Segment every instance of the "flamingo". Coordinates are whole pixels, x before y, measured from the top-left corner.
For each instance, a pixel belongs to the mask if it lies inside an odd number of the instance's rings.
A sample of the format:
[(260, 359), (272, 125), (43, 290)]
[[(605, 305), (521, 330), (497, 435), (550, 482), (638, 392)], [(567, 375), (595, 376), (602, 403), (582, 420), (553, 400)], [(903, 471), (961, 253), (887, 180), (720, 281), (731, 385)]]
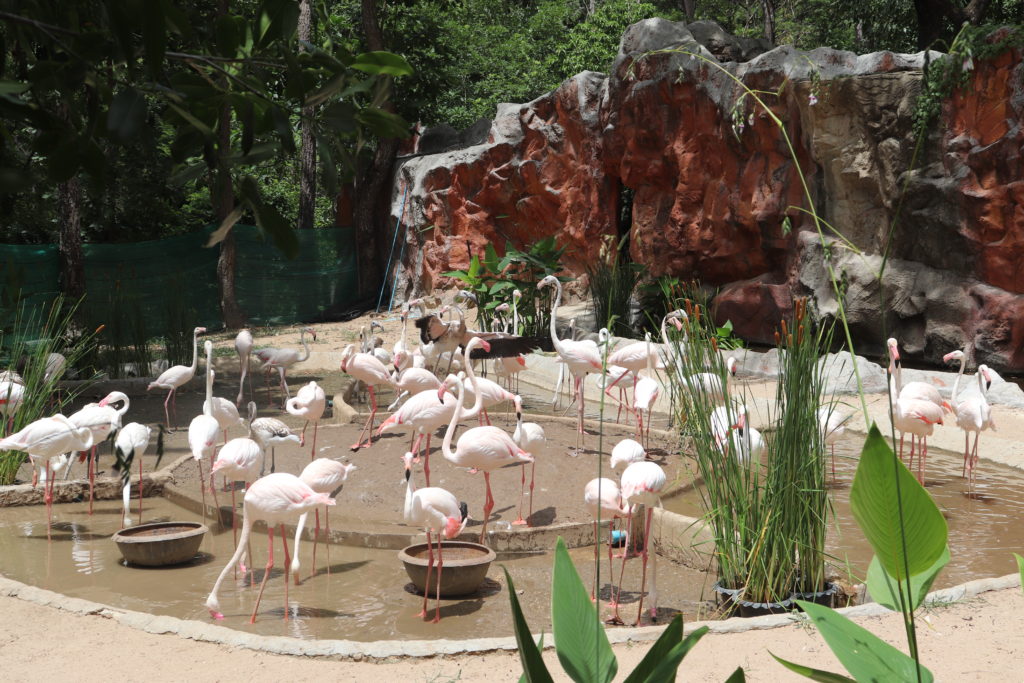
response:
[[(210, 458), (211, 468), (214, 460), (215, 444), (220, 431), (220, 425), (211, 413), (212, 407), (212, 401), (208, 400), (212, 397), (213, 373), (207, 373), (206, 382), (206, 400), (203, 405), (203, 413), (193, 418), (189, 424), (188, 433), (188, 439), (189, 449), (199, 469), (199, 483), (203, 505), (203, 515), (205, 520), (206, 509), (205, 496), (205, 477), (203, 473), (202, 462), (203, 458), (207, 456)], [(212, 471), (211, 473), (211, 489), (214, 494), (219, 520), (220, 512), (219, 504), (216, 500), (216, 492), (212, 482)]]
[[(512, 437), (514, 442), (524, 451), (533, 455), (535, 459), (546, 455), (548, 448), (548, 444), (544, 430), (542, 426), (533, 422), (522, 422), (522, 400), (520, 395), (514, 395), (517, 419), (517, 425)], [(532, 516), (532, 507), (534, 498), (535, 476), (535, 460), (531, 464), (530, 503), (529, 512), (525, 521), (522, 516), (522, 508), (523, 490), (525, 486), (525, 464), (521, 470), (521, 493), (518, 517), (512, 524), (524, 524), (531, 526), (529, 521)]]
[[(487, 407), (492, 407), (506, 401), (514, 401), (515, 395), (505, 389), (495, 382), (485, 378), (477, 378), (476, 382), (466, 390), (467, 397), (475, 402), (477, 393), (481, 395), (482, 408), (478, 416), (481, 425), (486, 420), (487, 425), (491, 424), (487, 411)], [(467, 360), (467, 367), (472, 364)]]
[(835, 465), (834, 444), (844, 436), (847, 422), (851, 416), (837, 411), (834, 405), (828, 405), (819, 407), (817, 414), (819, 428), (822, 433), (822, 439), (824, 444), (829, 446), (831, 451), (831, 465), (833, 480), (835, 477)]
[[(942, 357), (945, 362), (960, 360), (960, 367), (950, 401), (954, 407), (957, 424), (964, 432), (965, 440), (964, 463), (962, 477), (970, 473), (970, 482), (973, 486), (974, 476), (974, 469), (978, 459), (978, 443), (981, 432), (987, 429), (996, 429), (992, 416), (991, 409), (985, 395), (991, 384), (991, 374), (987, 365), (979, 365), (976, 375), (978, 386), (978, 394), (972, 394), (962, 401), (958, 401), (958, 391), (960, 380), (964, 370), (964, 353), (958, 349)], [(970, 432), (975, 434), (973, 448), (969, 448)]]
[[(382, 423), (378, 432), (378, 436), (394, 426), (407, 425), (413, 428), (416, 434), (410, 450), (418, 456), (420, 444), (425, 434), (426, 440), (424, 460), (424, 472), (426, 481), (429, 487), (430, 477), (429, 461), (431, 436), (435, 430), (445, 425), (455, 413), (458, 402), (453, 394), (443, 391), (449, 382), (439, 384), (438, 390), (431, 390), (420, 392), (411, 397), (401, 408)], [(483, 399), (482, 392), (478, 392), (473, 407), (468, 411), (462, 413), (462, 417), (471, 418), (480, 412)], [(467, 353), (478, 346), (485, 350), (489, 350), (489, 343), (479, 338), (472, 338), (468, 343), (466, 349)], [(478, 380), (470, 363), (468, 376), (471, 384), (475, 386)], [(455, 378), (450, 375), (451, 384), (455, 385)]]
[[(230, 440), (221, 448), (211, 469), (211, 481), (216, 473), (220, 472), (225, 478), (231, 481), (244, 481), (247, 485), (258, 479), (264, 456), (262, 444), (251, 438), (252, 433), (250, 427), (250, 436)], [(235, 488), (232, 484), (231, 488), (232, 498), (232, 528), (234, 533), (237, 527), (236, 519)], [(255, 419), (256, 409), (256, 402), (248, 402), (250, 424)]]
[(308, 333), (316, 341), (317, 337), (315, 330), (310, 327), (304, 327), (300, 332), (300, 342), (304, 349), (301, 353), (296, 349), (279, 349), (268, 347), (256, 350), (255, 355), (263, 364), (260, 369), (268, 372), (273, 369), (277, 369), (279, 374), (281, 388), (284, 394), (283, 401), (290, 396), (286, 380), (286, 373), (289, 368), (297, 363), (303, 362), (309, 359), (310, 355), (309, 345), (304, 336)]
[(683, 311), (675, 310), (664, 316), (661, 325), (662, 342), (660, 346), (651, 344), (649, 334), (645, 336), (645, 341), (631, 343), (612, 352), (607, 359), (607, 365), (626, 369), (630, 373), (619, 373), (611, 385), (606, 388), (606, 393), (627, 374), (632, 374), (633, 380), (634, 397), (636, 390), (640, 371), (644, 369), (651, 369), (653, 364), (649, 360), (653, 353), (659, 355), (667, 352), (671, 349), (666, 330), (666, 323), (670, 318), (674, 319)]
[(276, 471), (275, 445), (291, 442), (301, 446), (301, 441), (298, 435), (293, 434), (287, 424), (278, 419), (271, 417), (261, 417), (254, 420), (251, 425), (253, 434), (252, 438), (260, 443), (264, 451), (264, 461), (261, 467), (260, 476), (262, 476), (265, 469), (265, 451), (269, 446), (272, 458), (270, 470), (272, 474)]
[(13, 422), (15, 414), (25, 400), (26, 392), (25, 388), (23, 384), (12, 380), (2, 380), (0, 383), (0, 417), (3, 420), (5, 431), (13, 428)]
[[(631, 375), (631, 371), (623, 367), (609, 366), (605, 373), (596, 375), (597, 385), (608, 397), (616, 401), (618, 407), (617, 410), (616, 423), (620, 420), (623, 406), (627, 401), (625, 385), (621, 384), (618, 387), (619, 395), (617, 399), (611, 395), (610, 390), (612, 386)], [(560, 363), (560, 373), (564, 371), (565, 365)], [(629, 413), (627, 409), (627, 425), (629, 421)]]
[[(552, 398), (552, 408), (557, 408), (561, 395), (562, 388), (565, 377), (567, 366), (563, 363), (559, 363), (559, 371)], [(575, 341), (575, 332), (576, 318), (574, 317), (569, 320), (569, 334), (568, 339)]]
[(147, 386), (147, 391), (157, 388), (169, 390), (164, 403), (166, 423), (168, 431), (174, 431), (170, 423), (168, 408), (168, 402), (173, 400), (175, 414), (176, 416), (176, 390), (190, 381), (195, 375), (198, 364), (198, 346), (197, 339), (198, 335), (206, 332), (206, 327), (195, 327), (193, 333), (193, 360), (190, 366), (176, 365), (169, 368), (162, 373), (152, 382)]
[(435, 593), (436, 607), (433, 623), (440, 622), (440, 590), (443, 566), (442, 540), (457, 537), (464, 529), (468, 521), (468, 509), (466, 503), (460, 503), (455, 496), (443, 488), (429, 487), (417, 490), (413, 484), (411, 466), (414, 455), (408, 451), (403, 458), (405, 465), (405, 475), (407, 484), (404, 508), (404, 518), (407, 523), (423, 527), (427, 537), (428, 553), (428, 562), (422, 611), (415, 616), (426, 619), (428, 615), (428, 601), (430, 589), (430, 576), (434, 561), (433, 545), (431, 543), (431, 531), (437, 535), (437, 575)]
[(912, 439), (908, 467), (912, 468), (916, 442), (921, 441), (921, 452), (918, 465), (918, 479), (923, 483), (923, 460), (927, 455), (927, 437), (934, 433), (934, 424), (943, 424), (943, 413), (948, 403), (939, 398), (938, 402), (930, 398), (920, 398), (929, 394), (934, 387), (922, 382), (910, 383), (908, 393), (904, 396), (898, 351), (894, 338), (887, 341), (890, 358), (889, 370), (890, 376), (890, 399), (892, 410), (893, 428), (900, 433), (900, 457), (903, 461), (903, 441), (905, 433), (911, 433)]
[[(138, 457), (139, 467), (139, 513), (138, 523), (142, 524), (144, 486), (143, 473), (143, 461), (142, 456), (151, 441), (152, 427), (136, 422), (131, 422), (120, 429), (115, 440), (115, 451), (118, 457), (118, 463), (123, 469), (123, 478), (124, 484), (122, 492), (124, 514), (123, 525), (129, 527), (131, 523), (129, 506), (130, 496), (130, 467), (135, 457)], [(163, 447), (162, 438), (162, 424), (160, 428), (157, 447), (158, 455), (162, 456)]]
[[(356, 465), (327, 458), (317, 458), (307, 465), (298, 477), (316, 492), (336, 498), (351, 472), (358, 469)], [(300, 516), (296, 531), (293, 557), (290, 568), (295, 584), (299, 585), (299, 542), (308, 515), (307, 511)], [(316, 550), (320, 531), (319, 506), (315, 510), (315, 525), (311, 579), (316, 573)], [(328, 538), (330, 533), (329, 516), (329, 509), (325, 508), (325, 521)], [(330, 563), (328, 546), (328, 568)]]
[(887, 339), (887, 345), (895, 377), (899, 397), (904, 398), (929, 401), (933, 403), (947, 411), (953, 411), (950, 403), (944, 400), (935, 386), (925, 382), (916, 381), (903, 384), (902, 379), (902, 367), (900, 355), (898, 349), (898, 341), (894, 338)]
[(641, 462), (647, 459), (647, 455), (643, 446), (638, 441), (627, 438), (618, 442), (612, 450), (610, 457), (611, 465), (612, 469), (617, 469), (623, 465), (627, 466), (635, 462)]
[(597, 345), (593, 342), (566, 340), (562, 340), (557, 337), (556, 322), (557, 312), (562, 296), (562, 283), (555, 277), (549, 274), (537, 284), (538, 289), (550, 286), (556, 286), (556, 295), (551, 312), (550, 333), (553, 345), (561, 359), (567, 366), (575, 381), (575, 389), (578, 408), (577, 451), (580, 447), (580, 437), (584, 434), (583, 423), (585, 409), (582, 379), (589, 373), (599, 373), (602, 369), (602, 358)]
[[(391, 374), (397, 391), (401, 392), (393, 403), (387, 408), (392, 412), (406, 396), (423, 391), (436, 391), (440, 387), (441, 381), (431, 372), (423, 368), (411, 366)], [(398, 367), (397, 358), (394, 366)]]
[(716, 372), (705, 372), (683, 375), (684, 379), (693, 395), (704, 395), (708, 405), (713, 405), (724, 400), (728, 394), (730, 379), (735, 378), (737, 371), (737, 361), (735, 357), (731, 356), (726, 359), (726, 367), (725, 382)]
[(52, 516), (54, 471), (70, 467), (70, 459), (65, 453), (87, 450), (93, 445), (93, 431), (85, 427), (80, 427), (71, 422), (68, 417), (58, 414), (53, 416), (36, 420), (19, 431), (0, 440), (0, 450), (15, 450), (27, 453), (35, 470), (42, 472), (36, 476), (42, 480), (44, 488), (44, 498), (47, 508), (47, 536), (49, 541)]
[[(385, 384), (394, 387), (394, 382), (389, 374), (385, 365), (372, 355), (364, 353), (356, 353), (354, 344), (349, 344), (343, 352), (340, 366), (342, 371), (367, 385), (371, 401), (371, 413), (360, 434), (357, 443), (349, 447), (354, 450), (371, 445), (373, 436), (373, 421), (378, 408), (374, 386), (380, 384)], [(369, 432), (366, 442), (361, 441), (366, 433), (369, 427)]]
[[(316, 492), (294, 475), (286, 473), (274, 473), (255, 481), (246, 492), (243, 498), (243, 519), (241, 536), (238, 540), (235, 552), (218, 577), (205, 603), (212, 617), (217, 620), (223, 619), (217, 595), (220, 586), (229, 571), (240, 559), (245, 549), (254, 521), (261, 520), (267, 524), (269, 545), (268, 561), (249, 624), (255, 623), (260, 601), (273, 565), (273, 541), (275, 525), (279, 525), (285, 557), (285, 565), (289, 566), (289, 555), (286, 540), (284, 524), (289, 523), (319, 505), (334, 505), (336, 501), (325, 494)], [(285, 601), (284, 620), (289, 619), (288, 590), (288, 580), (285, 576)]]
[[(631, 519), (637, 507), (642, 504), (647, 507), (642, 558), (643, 569), (637, 620), (635, 624), (639, 624), (643, 609), (643, 601), (647, 570), (653, 509), (654, 504), (660, 505), (660, 493), (665, 487), (667, 479), (661, 467), (652, 462), (637, 462), (628, 466), (621, 476), (621, 495), (623, 502), (629, 506), (626, 529), (632, 529)], [(656, 553), (651, 568), (650, 613), (652, 620), (657, 617)], [(611, 623), (622, 623), (618, 611), (622, 580), (626, 559), (625, 554), (621, 565), (619, 582), (614, 603), (615, 613)]]
[[(654, 378), (647, 376), (643, 376), (634, 385), (634, 391), (633, 408), (636, 414), (638, 439), (649, 444), (649, 431), (653, 405), (660, 393), (660, 386)], [(651, 350), (650, 336), (648, 333), (645, 340), (648, 350), (646, 357), (646, 365), (649, 373), (653, 371), (655, 353)], [(647, 431), (644, 431), (643, 413), (645, 410), (648, 414)]]
[[(121, 418), (128, 410), (130, 403), (128, 396), (121, 392), (111, 392), (98, 403), (90, 403), (67, 418), (78, 427), (86, 427), (93, 433), (92, 447), (89, 452), (81, 455), (87, 459), (87, 468), (90, 487), (89, 506), (89, 513), (92, 514), (94, 494), (97, 444), (107, 439), (110, 434), (121, 428)], [(116, 409), (107, 404), (119, 402), (124, 403), (120, 409)], [(71, 469), (69, 465), (65, 470), (65, 479)]]
[(609, 531), (608, 552), (610, 579), (612, 579), (612, 551), (614, 518), (627, 516), (630, 510), (622, 503), (620, 490), (617, 482), (608, 478), (596, 478), (587, 483), (584, 490), (584, 502), (594, 521), (595, 566), (594, 585), (591, 592), (591, 601), (597, 600), (598, 569), (598, 552), (600, 544), (598, 529), (598, 522), (601, 518), (609, 520)]
[(239, 356), (240, 376), (239, 392), (236, 398), (236, 406), (240, 406), (243, 399), (244, 386), (247, 375), (249, 380), (249, 385), (250, 397), (254, 398), (252, 386), (252, 380), (249, 374), (250, 357), (254, 344), (254, 339), (249, 329), (243, 328), (236, 337), (234, 344), (236, 352)]
[[(212, 389), (215, 378), (215, 372), (213, 368), (213, 342), (207, 339), (204, 343), (206, 359), (207, 395), (203, 405), (203, 413), (211, 415), (217, 422), (224, 435), (224, 442), (227, 443), (227, 429), (236, 424), (245, 427), (247, 422), (240, 417), (237, 406), (229, 400), (212, 395)], [(206, 410), (209, 404), (209, 411)]]
[(311, 450), (311, 460), (315, 459), (318, 424), (326, 408), (326, 398), (324, 390), (314, 380), (300, 388), (295, 397), (289, 399), (286, 404), (286, 409), (289, 414), (306, 419), (300, 438), (300, 447), (304, 445), (304, 437), (306, 428), (311, 421), (314, 426), (314, 432)]
[[(462, 414), (462, 409), (465, 396), (464, 381), (457, 377), (458, 401), (442, 443), (442, 452), (446, 460), (458, 467), (464, 467), (483, 472), (485, 481), (486, 492), (483, 510), (483, 524), (479, 542), (483, 545), (490, 513), (494, 506), (494, 501), (490, 485), (490, 472), (505, 466), (533, 462), (533, 455), (522, 450), (504, 430), (493, 426), (478, 426), (465, 431), (452, 451), (451, 444), (456, 425)], [(438, 398), (446, 390), (442, 388)]]

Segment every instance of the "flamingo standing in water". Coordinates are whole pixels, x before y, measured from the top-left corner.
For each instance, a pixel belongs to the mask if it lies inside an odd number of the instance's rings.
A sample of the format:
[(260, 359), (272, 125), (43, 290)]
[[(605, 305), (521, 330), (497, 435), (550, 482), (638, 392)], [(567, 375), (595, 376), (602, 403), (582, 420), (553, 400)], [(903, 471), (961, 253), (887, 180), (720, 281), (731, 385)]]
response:
[(468, 521), (468, 509), (466, 503), (460, 503), (455, 496), (443, 488), (429, 487), (417, 490), (412, 481), (412, 452), (407, 452), (403, 458), (405, 465), (405, 475), (407, 484), (404, 508), (404, 518), (407, 523), (423, 527), (427, 537), (428, 553), (427, 575), (425, 584), (423, 610), (415, 616), (426, 619), (428, 615), (428, 603), (431, 571), (434, 564), (434, 550), (431, 540), (431, 531), (437, 535), (437, 575), (435, 593), (436, 607), (433, 623), (440, 622), (440, 590), (443, 566), (442, 540), (457, 537), (464, 529)]
[[(267, 524), (269, 545), (268, 561), (249, 623), (255, 623), (260, 601), (273, 565), (273, 550), (274, 526), (279, 525), (285, 557), (285, 567), (289, 566), (290, 561), (284, 525), (293, 522), (303, 514), (320, 505), (334, 505), (336, 501), (325, 494), (316, 492), (294, 475), (286, 473), (274, 473), (255, 481), (246, 492), (243, 501), (243, 519), (241, 536), (238, 540), (235, 552), (218, 577), (205, 603), (212, 617), (218, 620), (223, 619), (217, 595), (220, 586), (229, 571), (240, 559), (246, 547), (253, 523), (259, 519)], [(286, 574), (285, 579), (285, 601), (284, 620), (289, 620), (288, 586), (289, 582)]]
[(524, 521), (522, 514), (522, 504), (525, 486), (525, 464), (521, 469), (521, 493), (518, 516), (512, 524), (525, 524), (529, 527), (534, 497), (535, 479), (535, 461), (537, 457), (542, 457), (547, 453), (548, 445), (543, 427), (535, 422), (522, 422), (522, 400), (520, 395), (514, 395), (517, 419), (517, 425), (512, 437), (516, 444), (524, 451), (533, 455), (535, 460), (531, 464), (530, 502), (529, 513)]
[[(137, 422), (132, 422), (120, 429), (115, 440), (115, 450), (118, 455), (118, 463), (124, 468), (122, 497), (124, 514), (123, 523), (125, 527), (131, 524), (129, 504), (130, 500), (130, 467), (135, 458), (138, 457), (139, 467), (139, 494), (138, 523), (142, 524), (144, 487), (143, 474), (143, 455), (151, 440), (152, 428)], [(158, 455), (158, 463), (163, 451), (163, 428), (160, 424), (157, 447)]]
[[(660, 505), (660, 493), (665, 487), (667, 479), (661, 467), (652, 462), (638, 462), (628, 466), (621, 476), (621, 495), (623, 502), (630, 506), (627, 516), (627, 530), (632, 528), (632, 517), (638, 505), (644, 505), (647, 509), (642, 556), (642, 564), (643, 568), (638, 613), (636, 624), (639, 624), (643, 609), (644, 588), (646, 584), (647, 566), (649, 554), (651, 528), (654, 504)], [(652, 620), (657, 616), (656, 553), (651, 567), (650, 612)], [(611, 623), (622, 623), (618, 611), (622, 580), (626, 559), (624, 555), (622, 562), (619, 581), (614, 603), (615, 613)]]
[(551, 312), (550, 333), (553, 345), (561, 359), (567, 366), (574, 378), (576, 397), (578, 408), (577, 451), (580, 447), (580, 439), (584, 433), (583, 425), (585, 406), (584, 407), (583, 378), (589, 373), (600, 373), (602, 369), (602, 358), (597, 343), (585, 341), (562, 340), (558, 338), (556, 326), (557, 310), (561, 302), (562, 292), (561, 282), (552, 275), (548, 275), (537, 284), (538, 288), (556, 286), (556, 295)]
[[(208, 401), (203, 403), (203, 413), (193, 418), (189, 425), (188, 432), (188, 439), (189, 449), (199, 469), (199, 482), (202, 500), (204, 521), (206, 512), (205, 494), (206, 486), (202, 463), (204, 457), (209, 457), (212, 468), (216, 448), (215, 444), (220, 431), (220, 426), (216, 419), (211, 415), (212, 402)], [(212, 396), (212, 388), (213, 376), (209, 372), (207, 376), (206, 393), (208, 399)], [(219, 518), (219, 504), (216, 500), (216, 491), (212, 483), (212, 471), (211, 474), (211, 489), (214, 495)]]
[[(426, 443), (424, 453), (424, 472), (426, 481), (429, 487), (430, 477), (429, 461), (431, 436), (435, 430), (447, 424), (456, 410), (458, 402), (454, 395), (445, 391), (449, 381), (440, 384), (437, 390), (421, 391), (408, 400), (401, 408), (382, 423), (378, 432), (378, 437), (393, 426), (408, 425), (414, 429), (415, 436), (410, 450), (418, 457), (420, 443), (426, 435)], [(481, 392), (477, 392), (473, 407), (469, 410), (462, 413), (462, 418), (471, 418), (479, 413), (482, 407), (483, 396)], [(487, 351), (490, 347), (488, 342), (475, 336), (468, 342), (465, 350), (467, 354), (478, 346)], [(471, 386), (475, 386), (478, 380), (470, 363), (467, 369)], [(453, 386), (456, 378), (449, 376)]]
[(599, 547), (601, 543), (598, 528), (598, 518), (609, 521), (608, 555), (610, 580), (613, 580), (612, 557), (614, 518), (625, 517), (629, 512), (628, 507), (622, 503), (621, 494), (618, 483), (611, 479), (605, 478), (596, 478), (587, 483), (584, 492), (584, 502), (594, 521), (595, 567), (594, 584), (591, 593), (591, 601), (597, 600), (597, 586), (599, 581), (598, 562)]
[[(465, 392), (463, 378), (456, 378), (458, 393), (458, 401), (442, 443), (442, 452), (446, 460), (458, 467), (469, 468), (473, 471), (483, 471), (486, 491), (483, 509), (483, 523), (479, 543), (484, 543), (489, 515), (495, 505), (490, 485), (490, 472), (505, 466), (533, 462), (533, 455), (522, 450), (504, 430), (493, 426), (478, 426), (465, 431), (452, 451), (451, 444), (457, 422), (461, 417)], [(439, 392), (439, 399), (446, 389), (442, 388)]]
[(822, 433), (823, 444), (830, 446), (832, 476), (835, 480), (835, 465), (834, 444), (844, 436), (847, 422), (851, 416), (837, 411), (834, 405), (826, 405), (819, 408), (817, 412), (819, 427)]
[[(308, 333), (315, 342), (318, 337), (312, 327), (304, 327), (300, 333), (300, 342), (303, 347), (303, 353), (296, 349), (279, 349), (268, 347), (256, 350), (254, 355), (263, 363), (261, 370), (268, 372), (276, 368), (279, 374), (280, 386), (283, 394), (282, 399), (282, 406), (285, 400), (290, 397), (286, 379), (286, 371), (297, 363), (307, 361), (310, 356), (309, 345), (304, 336)], [(269, 390), (268, 386), (268, 403), (269, 401)]]
[(169, 419), (168, 402), (172, 401), (174, 413), (176, 417), (176, 390), (191, 380), (195, 375), (198, 364), (198, 344), (197, 339), (198, 335), (207, 332), (205, 327), (195, 327), (193, 333), (193, 360), (190, 366), (178, 365), (173, 366), (164, 371), (159, 377), (148, 385), (147, 391), (155, 388), (168, 390), (168, 395), (164, 402), (166, 423), (168, 431), (174, 431)]
[[(221, 448), (211, 469), (211, 483), (215, 474), (219, 472), (229, 481), (243, 481), (247, 485), (258, 479), (264, 456), (262, 444), (251, 438), (251, 430), (249, 437), (236, 438), (229, 441)], [(232, 499), (232, 528), (234, 534), (237, 527), (236, 520), (235, 486), (231, 485)], [(255, 419), (256, 409), (255, 401), (248, 404), (250, 422)], [(221, 514), (218, 508), (218, 519)]]
[[(352, 450), (370, 446), (373, 438), (373, 421), (378, 408), (374, 385), (386, 384), (394, 388), (395, 384), (383, 363), (371, 354), (355, 352), (355, 345), (351, 344), (346, 347), (343, 353), (340, 366), (343, 371), (367, 385), (371, 401), (371, 413), (360, 434), (357, 443), (350, 446)], [(369, 427), (369, 432), (366, 442), (361, 441), (366, 433)]]
[[(962, 401), (958, 400), (958, 389), (964, 369), (965, 354), (961, 351), (956, 350), (942, 357), (945, 362), (960, 360), (960, 368), (954, 385), (950, 402), (953, 406), (958, 426), (964, 431), (965, 440), (964, 463), (962, 477), (970, 473), (970, 485), (974, 484), (974, 471), (978, 458), (978, 443), (981, 432), (987, 429), (996, 430), (986, 394), (991, 385), (991, 373), (987, 365), (979, 365), (976, 375), (978, 386), (978, 393), (970, 395)], [(973, 448), (969, 447), (970, 432), (975, 434)]]
[(249, 373), (250, 367), (250, 358), (254, 343), (253, 337), (249, 329), (244, 328), (237, 334), (234, 344), (236, 352), (239, 356), (240, 374), (240, 381), (238, 394), (236, 398), (236, 406), (240, 406), (243, 399), (244, 386), (247, 376), (249, 380), (249, 386), (250, 398), (254, 399), (251, 376)]
[(51, 531), (54, 472), (54, 468), (61, 469), (70, 466), (69, 452), (88, 450), (93, 444), (93, 431), (85, 427), (80, 427), (71, 422), (67, 417), (58, 414), (53, 416), (36, 420), (19, 431), (0, 440), (0, 450), (14, 450), (27, 453), (34, 468), (43, 471), (37, 478), (42, 479), (44, 489), (44, 498), (47, 508), (47, 537), (49, 541)]
[[(336, 498), (348, 476), (357, 469), (356, 465), (327, 458), (318, 458), (306, 465), (299, 477), (300, 479), (318, 493), (328, 494), (331, 498)], [(307, 512), (302, 514), (297, 525), (294, 546), (294, 553), (290, 569), (296, 585), (299, 585), (299, 541), (309, 512)], [(315, 526), (311, 578), (316, 575), (316, 552), (320, 529), (319, 506), (315, 510)], [(329, 543), (330, 526), (329, 521), (329, 509), (325, 508), (325, 524), (328, 537), (328, 574), (330, 570)]]
[[(89, 506), (89, 514), (92, 514), (93, 508), (97, 445), (107, 439), (110, 434), (120, 429), (122, 416), (127, 412), (130, 404), (128, 396), (121, 392), (114, 391), (110, 393), (98, 403), (90, 403), (67, 418), (78, 427), (86, 427), (93, 433), (92, 447), (89, 452), (81, 454), (87, 459), (87, 468), (90, 487)], [(122, 402), (122, 407), (118, 410), (107, 404)], [(70, 471), (70, 466), (65, 469), (65, 479)]]
[[(896, 338), (888, 338), (887, 347), (890, 360), (890, 375), (895, 381), (895, 390), (891, 397), (904, 400), (904, 417), (900, 419), (901, 424), (908, 425), (925, 415), (934, 424), (942, 424), (941, 415), (943, 411), (953, 412), (951, 404), (943, 399), (935, 386), (924, 382), (916, 381), (904, 384), (902, 380), (902, 365)], [(928, 429), (918, 426), (914, 429), (902, 429), (897, 425), (896, 430), (901, 432), (900, 447), (900, 458), (903, 459), (903, 432), (910, 432), (912, 436), (911, 453), (909, 457), (909, 468), (913, 466), (915, 439), (924, 438), (932, 433), (933, 429)], [(940, 408), (939, 414), (925, 406), (915, 405), (912, 401), (923, 401), (932, 403)], [(937, 423), (934, 419), (936, 415), (940, 416)], [(928, 435), (921, 436), (926, 430)]]
[(314, 426), (314, 432), (311, 450), (311, 461), (316, 457), (316, 441), (318, 424), (326, 408), (326, 398), (324, 390), (313, 380), (306, 385), (300, 388), (295, 397), (289, 399), (286, 403), (286, 409), (289, 414), (306, 419), (300, 438), (300, 447), (304, 445), (305, 430), (311, 421)]

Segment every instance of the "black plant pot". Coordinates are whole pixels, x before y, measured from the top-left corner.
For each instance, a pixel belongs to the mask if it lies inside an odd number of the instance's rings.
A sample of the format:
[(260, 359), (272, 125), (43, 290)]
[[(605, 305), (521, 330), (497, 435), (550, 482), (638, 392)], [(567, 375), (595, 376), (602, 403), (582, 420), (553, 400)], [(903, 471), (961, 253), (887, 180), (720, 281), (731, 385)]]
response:
[[(832, 582), (825, 582), (824, 588), (820, 591), (812, 592), (798, 592), (793, 595), (793, 600), (802, 600), (832, 608), (835, 595), (838, 593), (839, 589), (838, 585)], [(800, 607), (795, 605), (796, 609)]]
[(733, 611), (737, 608), (736, 599), (738, 595), (742, 592), (742, 588), (727, 588), (716, 582), (712, 587), (715, 594), (716, 605), (720, 608), (727, 614)]
[(761, 616), (772, 614), (785, 614), (795, 609), (795, 604), (792, 596), (780, 602), (756, 602), (747, 600), (740, 598), (734, 599), (738, 608), (740, 616), (745, 618)]

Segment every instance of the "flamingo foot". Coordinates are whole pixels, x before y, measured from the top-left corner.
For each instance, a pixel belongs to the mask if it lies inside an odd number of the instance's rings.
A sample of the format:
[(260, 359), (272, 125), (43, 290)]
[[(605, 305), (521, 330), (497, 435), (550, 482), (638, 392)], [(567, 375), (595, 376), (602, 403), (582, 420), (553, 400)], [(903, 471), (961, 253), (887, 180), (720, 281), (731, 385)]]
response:
[(414, 615), (415, 618), (426, 619), (428, 615), (428, 611), (425, 609)]
[(211, 609), (209, 609), (210, 614), (213, 619), (218, 620), (223, 620), (225, 616), (221, 613), (215, 610)]
[(614, 616), (605, 620), (605, 625), (620, 626), (624, 625), (624, 623), (619, 616)]
[(440, 619), (439, 614), (435, 614), (435, 617), (431, 620), (430, 621), (435, 624), (439, 623)]
[(529, 522), (527, 520), (523, 519), (520, 517), (510, 523), (513, 525), (524, 525), (529, 526)]

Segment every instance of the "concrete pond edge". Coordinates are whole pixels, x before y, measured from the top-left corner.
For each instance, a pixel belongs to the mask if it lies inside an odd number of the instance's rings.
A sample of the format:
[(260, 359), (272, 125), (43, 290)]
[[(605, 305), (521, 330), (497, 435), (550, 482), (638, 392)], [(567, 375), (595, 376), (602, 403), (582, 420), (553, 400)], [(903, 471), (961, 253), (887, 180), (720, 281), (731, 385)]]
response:
[[(272, 654), (317, 657), (346, 660), (381, 659), (400, 657), (429, 657), (487, 653), (498, 651), (515, 651), (517, 647), (514, 636), (460, 640), (398, 640), (363, 642), (343, 640), (305, 640), (284, 636), (267, 636), (247, 633), (211, 623), (121, 609), (100, 603), (71, 597), (0, 576), (0, 595), (84, 616), (96, 616), (111, 619), (127, 627), (158, 635), (175, 635), (184, 638)], [(783, 627), (807, 619), (802, 613), (790, 613), (750, 618), (735, 617), (724, 620), (687, 623), (684, 630), (688, 633), (707, 625), (712, 633), (739, 633)], [(957, 586), (929, 593), (925, 603), (947, 603), (972, 598), (986, 592), (1012, 588), (1021, 586), (1019, 573), (1001, 577), (973, 580)], [(611, 643), (652, 642), (661, 635), (666, 625), (618, 628), (606, 631)], [(891, 611), (876, 603), (836, 610), (850, 618), (879, 616)], [(546, 647), (553, 647), (553, 640), (548, 637)]]

